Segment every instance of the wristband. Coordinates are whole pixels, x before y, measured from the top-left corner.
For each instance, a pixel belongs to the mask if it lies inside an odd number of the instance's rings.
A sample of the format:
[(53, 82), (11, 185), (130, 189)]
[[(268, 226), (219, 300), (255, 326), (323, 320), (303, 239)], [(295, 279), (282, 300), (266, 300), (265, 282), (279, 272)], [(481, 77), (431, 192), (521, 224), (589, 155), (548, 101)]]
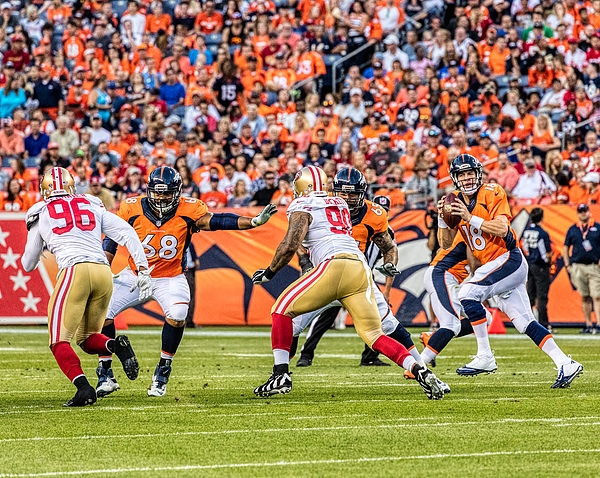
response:
[(264, 275), (267, 279), (271, 280), (276, 274), (277, 273), (273, 271), (269, 268), (271, 267), (267, 267), (267, 269), (265, 269)]
[(438, 215), (438, 228), (445, 229), (450, 227), (445, 222), (441, 215)]
[(469, 224), (475, 228), (479, 230), (481, 230), (482, 224), (483, 226), (484, 219), (478, 216), (473, 215), (469, 221)]

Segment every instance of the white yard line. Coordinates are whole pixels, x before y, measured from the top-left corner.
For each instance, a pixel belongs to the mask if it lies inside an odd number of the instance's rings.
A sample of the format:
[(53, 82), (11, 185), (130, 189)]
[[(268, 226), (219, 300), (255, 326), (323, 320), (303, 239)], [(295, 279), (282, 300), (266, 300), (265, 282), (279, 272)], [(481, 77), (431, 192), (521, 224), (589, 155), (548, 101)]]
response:
[(142, 438), (200, 436), (228, 435), (237, 434), (254, 434), (261, 433), (274, 434), (279, 433), (288, 434), (292, 432), (322, 432), (346, 430), (387, 429), (414, 428), (449, 427), (520, 423), (535, 423), (546, 422), (556, 424), (574, 421), (596, 419), (600, 417), (550, 418), (513, 419), (509, 418), (496, 420), (468, 421), (449, 421), (437, 423), (411, 423), (364, 425), (349, 425), (314, 427), (272, 428), (264, 429), (237, 429), (206, 431), (188, 431), (111, 435), (89, 435), (58, 437), (38, 437), (6, 438), (0, 439), (0, 443), (46, 442), (57, 441), (100, 440), (132, 439)]
[(516, 456), (566, 454), (577, 454), (581, 453), (592, 454), (600, 453), (600, 449), (552, 449), (550, 450), (530, 450), (496, 451), (469, 453), (419, 455), (415, 456), (388, 456), (342, 459), (307, 460), (252, 463), (234, 463), (148, 467), (138, 467), (105, 469), (61, 471), (34, 473), (6, 473), (0, 474), (0, 478), (23, 478), (65, 476), (76, 476), (100, 474), (105, 475), (121, 473), (172, 471), (202, 470), (219, 469), (230, 469), (276, 467), (307, 466), (337, 464), (356, 464), (387, 461), (405, 461), (474, 458), (482, 458), (502, 456)]

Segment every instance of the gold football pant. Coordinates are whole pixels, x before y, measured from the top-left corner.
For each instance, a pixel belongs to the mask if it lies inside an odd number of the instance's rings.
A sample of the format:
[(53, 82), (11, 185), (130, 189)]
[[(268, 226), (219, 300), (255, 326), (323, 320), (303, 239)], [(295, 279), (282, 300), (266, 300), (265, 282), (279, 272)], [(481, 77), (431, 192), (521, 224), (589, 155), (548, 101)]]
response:
[(283, 315), (293, 318), (297, 316), (321, 308), (337, 299), (353, 318), (357, 333), (364, 342), (371, 347), (378, 338), (383, 335), (380, 316), (373, 290), (375, 286), (372, 279), (372, 274), (366, 263), (353, 254), (338, 254), (331, 259), (325, 260), (309, 273), (292, 283), (279, 297), (272, 308), (271, 313)]
[(112, 292), (112, 274), (109, 266), (104, 264), (87, 262), (77, 264), (60, 271), (57, 282), (48, 306), (48, 323), (51, 346), (58, 342), (70, 342), (75, 335), (77, 344), (80, 344), (93, 334), (100, 333), (104, 324)]

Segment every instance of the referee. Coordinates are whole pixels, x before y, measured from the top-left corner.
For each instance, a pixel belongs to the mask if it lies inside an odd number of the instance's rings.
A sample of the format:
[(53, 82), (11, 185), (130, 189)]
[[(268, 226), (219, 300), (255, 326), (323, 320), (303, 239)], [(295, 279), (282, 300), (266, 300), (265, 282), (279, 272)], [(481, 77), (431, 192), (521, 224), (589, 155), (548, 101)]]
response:
[(570, 227), (566, 234), (563, 253), (564, 262), (573, 284), (582, 297), (582, 305), (585, 321), (585, 327), (581, 332), (593, 334), (596, 330), (591, 319), (592, 304), (598, 317), (600, 313), (600, 224), (591, 220), (588, 204), (580, 204), (577, 208), (579, 222)]
[(548, 293), (550, 285), (550, 267), (552, 254), (549, 234), (539, 225), (543, 219), (544, 212), (541, 208), (535, 207), (530, 214), (530, 226), (523, 232), (522, 241), (523, 248), (529, 267), (527, 285), (527, 290), (530, 302), (533, 308), (537, 301), (538, 320), (541, 325), (547, 328), (549, 327), (547, 309), (548, 297)]

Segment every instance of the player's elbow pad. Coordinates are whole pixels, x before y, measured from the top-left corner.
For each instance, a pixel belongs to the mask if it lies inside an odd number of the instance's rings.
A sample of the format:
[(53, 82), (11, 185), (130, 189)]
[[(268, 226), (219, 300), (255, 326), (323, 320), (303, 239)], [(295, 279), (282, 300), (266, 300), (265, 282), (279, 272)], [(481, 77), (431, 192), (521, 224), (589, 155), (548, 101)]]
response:
[(104, 251), (108, 252), (114, 255), (116, 254), (118, 246), (118, 243), (106, 236), (103, 242), (103, 247)]
[(210, 220), (209, 226), (211, 230), (239, 230), (238, 220), (240, 216), (230, 213), (217, 213), (212, 216)]

